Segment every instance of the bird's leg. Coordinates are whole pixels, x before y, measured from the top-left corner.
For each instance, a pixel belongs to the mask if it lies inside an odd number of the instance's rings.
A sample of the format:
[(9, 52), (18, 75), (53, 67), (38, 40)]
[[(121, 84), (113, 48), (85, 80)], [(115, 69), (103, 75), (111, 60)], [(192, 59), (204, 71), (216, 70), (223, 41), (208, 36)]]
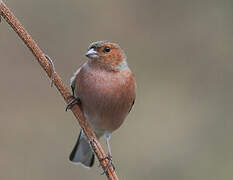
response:
[(81, 101), (78, 97), (74, 97), (72, 94), (70, 97), (75, 98), (73, 100), (66, 105), (65, 111), (67, 111), (67, 110), (72, 108), (75, 104), (81, 105)]
[(107, 165), (103, 172), (102, 171), (101, 175), (105, 174), (110, 167), (111, 165), (114, 171), (115, 169), (115, 167), (112, 161), (111, 149), (110, 144), (110, 134), (105, 134), (105, 137), (108, 149), (108, 155), (105, 157), (99, 160), (102, 161), (106, 159), (108, 159), (109, 160)]

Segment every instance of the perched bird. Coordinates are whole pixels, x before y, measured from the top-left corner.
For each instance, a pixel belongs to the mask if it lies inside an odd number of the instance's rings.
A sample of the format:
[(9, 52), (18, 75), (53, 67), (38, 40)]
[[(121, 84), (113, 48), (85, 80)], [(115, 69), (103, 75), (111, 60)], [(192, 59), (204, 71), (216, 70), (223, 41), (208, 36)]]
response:
[[(91, 44), (88, 49), (85, 55), (88, 57), (88, 61), (79, 68), (71, 79), (71, 86), (74, 98), (76, 99), (67, 105), (67, 109), (70, 109), (74, 103), (79, 103), (86, 119), (87, 119), (90, 125), (98, 138), (104, 135), (108, 148), (108, 155), (109, 163), (104, 172), (112, 165), (112, 158), (109, 141), (111, 133), (120, 127), (133, 106), (136, 95), (136, 85), (134, 77), (126, 62), (126, 56), (124, 52), (118, 44), (107, 41), (99, 41)], [(75, 146), (69, 158), (73, 163), (80, 163), (86, 167), (90, 167), (93, 166), (94, 160), (94, 155), (90, 145), (82, 129)]]

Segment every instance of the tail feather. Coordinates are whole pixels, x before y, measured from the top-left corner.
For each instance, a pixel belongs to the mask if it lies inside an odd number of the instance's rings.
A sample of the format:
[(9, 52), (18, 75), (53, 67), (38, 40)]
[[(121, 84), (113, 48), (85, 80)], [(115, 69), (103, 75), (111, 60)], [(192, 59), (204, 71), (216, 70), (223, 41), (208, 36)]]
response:
[(74, 163), (80, 163), (86, 167), (92, 167), (95, 159), (94, 154), (91, 147), (90, 146), (89, 142), (88, 142), (86, 137), (82, 130), (81, 130), (77, 141), (69, 157), (69, 160)]

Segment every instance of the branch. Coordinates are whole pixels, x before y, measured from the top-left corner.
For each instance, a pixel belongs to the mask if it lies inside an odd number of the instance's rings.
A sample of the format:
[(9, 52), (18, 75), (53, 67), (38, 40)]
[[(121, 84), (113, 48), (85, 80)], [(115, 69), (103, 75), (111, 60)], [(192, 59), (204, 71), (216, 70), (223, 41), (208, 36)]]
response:
[[(51, 65), (50, 61), (47, 59), (42, 51), (36, 43), (13, 14), (2, 1), (3, 0), (0, 0), (0, 21), (2, 16), (24, 42), (36, 58), (39, 63), (41, 66), (46, 72), (49, 77), (53, 79), (53, 82), (56, 87), (64, 99), (66, 103), (68, 103), (72, 101), (71, 94), (68, 89), (64, 84), (62, 80), (58, 74), (55, 71)], [(103, 150), (95, 135), (86, 119), (84, 117), (83, 113), (78, 105), (74, 105), (71, 109), (71, 110), (78, 121), (79, 124), (84, 131), (84, 132), (88, 139), (91, 145), (93, 150), (98, 158), (103, 169), (105, 169), (108, 163), (108, 160), (101, 161), (106, 155)], [(106, 174), (109, 180), (118, 180), (118, 178), (115, 172), (111, 166), (107, 171)], [(50, 70), (53, 69), (53, 71)]]

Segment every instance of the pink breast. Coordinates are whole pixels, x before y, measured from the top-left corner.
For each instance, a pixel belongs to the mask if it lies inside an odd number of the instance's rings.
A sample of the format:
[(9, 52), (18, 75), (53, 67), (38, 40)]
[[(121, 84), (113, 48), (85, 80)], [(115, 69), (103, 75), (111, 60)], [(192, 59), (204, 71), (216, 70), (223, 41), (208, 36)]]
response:
[(83, 73), (82, 77), (79, 81), (78, 95), (82, 101), (83, 109), (92, 123), (96, 126), (100, 128), (107, 129), (112, 131), (116, 129), (121, 125), (129, 111), (130, 108), (135, 97), (135, 82), (133, 76), (129, 70), (120, 72), (110, 72), (97, 70), (95, 71), (87, 72)]

